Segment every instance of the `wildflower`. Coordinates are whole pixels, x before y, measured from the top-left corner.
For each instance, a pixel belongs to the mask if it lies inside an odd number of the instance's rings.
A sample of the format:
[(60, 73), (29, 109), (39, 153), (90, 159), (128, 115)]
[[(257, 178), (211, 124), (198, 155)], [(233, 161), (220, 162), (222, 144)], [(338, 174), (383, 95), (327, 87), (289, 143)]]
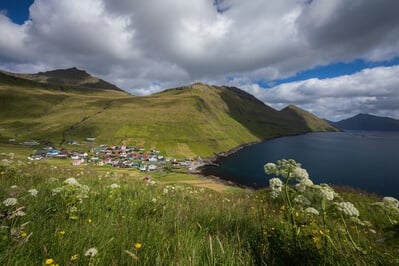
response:
[(62, 190), (62, 188), (54, 188), (56, 189), (52, 189), (52, 194), (53, 196), (59, 194)]
[(313, 186), (313, 182), (309, 178), (305, 178), (295, 185), (296, 189), (300, 192), (304, 192), (305, 191), (307, 187), (309, 187)]
[(65, 231), (64, 230), (60, 230), (59, 232), (59, 236), (60, 234), (61, 236), (65, 235)]
[(109, 186), (111, 189), (115, 189), (120, 188), (120, 185), (119, 185), (115, 183), (114, 183)]
[(157, 199), (156, 201), (156, 198), (152, 198), (151, 202), (152, 201), (154, 203), (156, 203)]
[(331, 201), (334, 199), (334, 195), (335, 193), (333, 189), (327, 185), (325, 184), (321, 184), (323, 185), (314, 185), (313, 188), (317, 189), (319, 193), (320, 196), (325, 199)]
[(282, 190), (283, 182), (278, 178), (271, 178), (269, 181), (269, 185), (271, 189), (276, 191), (280, 191)]
[(338, 210), (342, 212), (346, 215), (349, 216), (353, 216), (357, 217), (359, 216), (359, 212), (358, 210), (352, 203), (348, 202), (341, 202), (337, 204), (337, 206)]
[(273, 163), (267, 163), (264, 167), (266, 173), (269, 174), (273, 174), (276, 170), (277, 168), (275, 164)]
[(72, 177), (67, 179), (63, 182), (69, 185), (80, 185), (79, 182), (74, 178)]
[(24, 231), (21, 231), (20, 235), (22, 238), (26, 238), (28, 234)]
[(28, 190), (28, 192), (31, 196), (36, 197), (38, 193), (39, 192), (35, 189), (32, 189)]
[(17, 189), (19, 187), (17, 185), (13, 185), (9, 188), (13, 189)]
[(26, 215), (27, 214), (23, 211), (21, 210), (17, 210), (19, 211), (16, 211), (15, 216), (17, 216), (21, 217)]
[(16, 198), (7, 198), (7, 199), (3, 201), (3, 204), (7, 207), (16, 205), (18, 202)]
[(96, 248), (92, 247), (94, 248), (90, 248), (85, 252), (85, 256), (89, 257), (93, 257), (97, 255), (98, 252)]
[(134, 244), (134, 248), (136, 249), (140, 249), (142, 246), (142, 244), (137, 242), (137, 243)]
[(317, 215), (319, 215), (319, 211), (312, 207), (309, 207), (305, 209), (305, 212)]
[(387, 205), (391, 207), (398, 208), (399, 208), (399, 203), (398, 199), (397, 199), (393, 197), (384, 197), (383, 200), (383, 202)]
[(165, 188), (164, 187), (163, 194), (168, 194), (168, 190), (169, 189)]
[(92, 219), (88, 218), (90, 219), (87, 219), (87, 221), (90, 225), (92, 223)]
[(75, 254), (71, 256), (71, 261), (75, 261), (78, 260), (78, 254)]
[(305, 171), (307, 170), (299, 167), (298, 167), (294, 169), (293, 173), (293, 177), (299, 182), (303, 181), (301, 180), (309, 179), (309, 175), (307, 171)]
[(316, 236), (315, 235), (312, 239), (314, 244), (316, 245), (317, 249), (321, 249), (321, 245), (320, 238)]
[(370, 232), (374, 234), (376, 234), (376, 231), (373, 229), (369, 229)]
[(47, 265), (51, 265), (54, 264), (54, 260), (51, 258), (49, 258), (45, 260), (45, 264)]

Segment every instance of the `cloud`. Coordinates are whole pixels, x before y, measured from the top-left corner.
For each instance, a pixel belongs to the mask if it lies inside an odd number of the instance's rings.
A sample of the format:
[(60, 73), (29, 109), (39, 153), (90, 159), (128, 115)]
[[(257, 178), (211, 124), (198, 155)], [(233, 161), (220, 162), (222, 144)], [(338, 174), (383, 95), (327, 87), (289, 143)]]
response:
[(255, 95), (266, 103), (278, 109), (282, 108), (289, 104), (295, 104), (312, 112), (319, 116), (334, 120), (339, 120), (360, 113), (368, 113), (399, 118), (399, 112), (398, 108), (399, 98), (399, 66), (393, 66), (389, 67), (378, 67), (370, 69), (365, 69), (352, 75), (347, 75), (339, 77), (326, 79), (319, 79), (315, 78), (306, 80), (282, 84), (267, 90), (261, 88), (255, 84), (243, 87), (249, 92)]
[[(354, 0), (349, 2), (342, 0), (325, 1), (321, 0), (285, 0), (275, 1), (253, 0), (249, 1), (235, 0), (168, 0), (154, 0), (142, 1), (120, 0), (116, 1), (106, 0), (35, 0), (30, 9), (30, 18), (22, 25), (13, 24), (6, 16), (4, 12), (0, 12), (0, 69), (21, 72), (42, 71), (75, 66), (107, 80), (135, 94), (148, 94), (160, 90), (199, 81), (222, 85), (233, 81), (247, 88), (256, 86), (251, 84), (261, 81), (267, 82), (291, 76), (298, 72), (318, 66), (342, 61), (349, 62), (355, 59), (363, 59), (371, 62), (399, 57), (399, 18), (396, 14), (399, 2), (391, 0)], [(303, 97), (298, 95), (298, 101), (306, 101)]]

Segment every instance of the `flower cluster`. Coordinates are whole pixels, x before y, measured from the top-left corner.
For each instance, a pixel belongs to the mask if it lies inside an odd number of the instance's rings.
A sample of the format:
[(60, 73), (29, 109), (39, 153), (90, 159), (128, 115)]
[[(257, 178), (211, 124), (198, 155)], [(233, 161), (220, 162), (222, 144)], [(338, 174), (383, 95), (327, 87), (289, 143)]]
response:
[(348, 216), (352, 216), (357, 217), (359, 216), (359, 212), (357, 208), (350, 202), (340, 202), (338, 203), (337, 204), (337, 209), (343, 213)]

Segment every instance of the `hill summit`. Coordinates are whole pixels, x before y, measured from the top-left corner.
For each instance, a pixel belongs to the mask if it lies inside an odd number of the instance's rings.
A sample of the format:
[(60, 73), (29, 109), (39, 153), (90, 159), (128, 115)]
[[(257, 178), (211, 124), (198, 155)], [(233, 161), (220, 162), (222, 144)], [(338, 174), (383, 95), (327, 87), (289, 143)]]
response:
[(97, 89), (110, 90), (123, 91), (123, 90), (114, 85), (94, 76), (90, 75), (86, 71), (73, 67), (74, 68), (52, 70), (52, 71), (41, 72), (34, 74), (20, 74), (4, 72), (2, 73), (18, 78), (31, 81), (36, 82), (40, 84), (48, 85), (62, 89), (72, 88), (75, 89)]

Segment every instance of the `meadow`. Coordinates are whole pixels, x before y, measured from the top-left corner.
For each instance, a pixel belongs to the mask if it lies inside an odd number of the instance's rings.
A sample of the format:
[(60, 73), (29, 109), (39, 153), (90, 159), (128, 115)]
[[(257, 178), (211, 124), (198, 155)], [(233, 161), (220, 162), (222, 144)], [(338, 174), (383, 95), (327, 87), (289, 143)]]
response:
[[(142, 174), (131, 175), (122, 171), (98, 170), (94, 168), (74, 167), (41, 162), (28, 163), (11, 154), (2, 154), (0, 170), (0, 265), (293, 265), (399, 265), (399, 210), (394, 200), (366, 194), (343, 188), (334, 188), (324, 185), (311, 185), (304, 169), (292, 161), (283, 161), (267, 165), (266, 170), (277, 175), (270, 183), (270, 188), (256, 191), (229, 187), (219, 191), (186, 183), (181, 175), (173, 179), (173, 174), (154, 176), (152, 182), (144, 182)], [(294, 183), (310, 186), (304, 191)], [(191, 177), (190, 182), (198, 177)]]

